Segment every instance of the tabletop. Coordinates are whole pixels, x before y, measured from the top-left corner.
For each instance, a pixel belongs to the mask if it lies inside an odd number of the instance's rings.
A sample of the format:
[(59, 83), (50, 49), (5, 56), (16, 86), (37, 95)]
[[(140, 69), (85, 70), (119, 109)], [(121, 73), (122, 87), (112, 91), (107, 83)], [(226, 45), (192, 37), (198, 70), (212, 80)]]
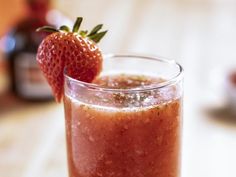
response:
[[(236, 118), (228, 113), (225, 107), (224, 80), (228, 70), (236, 65), (236, 54), (235, 50), (236, 42), (236, 1), (230, 0), (132, 0), (101, 0), (97, 1), (77, 0), (65, 1), (61, 0), (54, 4), (56, 8), (73, 19), (77, 16), (83, 16), (85, 20), (84, 27), (90, 28), (95, 24), (104, 23), (109, 32), (100, 45), (104, 53), (137, 53), (164, 56), (168, 58), (175, 59), (184, 67), (185, 73), (184, 88), (185, 92), (184, 101), (184, 119), (182, 165), (182, 177), (235, 177), (236, 151)], [(0, 177), (63, 177), (67, 176), (63, 105), (52, 102), (44, 103), (29, 103), (21, 101), (7, 94), (0, 98)]]

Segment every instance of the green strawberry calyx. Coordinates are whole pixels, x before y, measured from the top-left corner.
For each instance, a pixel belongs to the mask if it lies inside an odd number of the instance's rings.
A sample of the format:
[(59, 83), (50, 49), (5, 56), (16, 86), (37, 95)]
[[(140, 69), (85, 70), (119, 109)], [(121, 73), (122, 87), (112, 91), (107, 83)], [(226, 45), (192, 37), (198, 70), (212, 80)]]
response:
[(37, 32), (41, 32), (42, 31), (51, 33), (58, 32), (67, 32), (79, 33), (82, 37), (87, 38), (88, 38), (96, 43), (97, 43), (104, 37), (107, 32), (107, 30), (105, 31), (99, 31), (102, 29), (103, 25), (104, 24), (100, 24), (96, 26), (89, 32), (86, 30), (80, 30), (79, 32), (79, 29), (83, 20), (83, 18), (81, 17), (77, 17), (77, 18), (73, 26), (72, 32), (71, 29), (67, 26), (63, 25), (58, 28), (60, 29), (57, 29), (51, 26), (45, 26), (41, 27), (36, 30)]

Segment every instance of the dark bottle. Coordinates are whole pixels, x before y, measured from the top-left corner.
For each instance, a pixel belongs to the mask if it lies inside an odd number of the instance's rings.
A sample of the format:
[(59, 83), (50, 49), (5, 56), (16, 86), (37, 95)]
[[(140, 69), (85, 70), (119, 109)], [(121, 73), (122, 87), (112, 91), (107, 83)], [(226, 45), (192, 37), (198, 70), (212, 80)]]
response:
[(37, 33), (35, 30), (39, 27), (49, 25), (47, 22), (46, 17), (50, 7), (50, 3), (49, 0), (27, 0), (29, 7), (29, 13), (28, 17), (19, 23), (10, 33), (7, 38), (7, 47), (10, 49), (8, 55), (9, 63), (10, 63), (12, 90), (16, 95), (24, 99), (31, 100), (39, 101), (50, 100), (53, 98), (52, 95), (51, 90), (41, 72), (37, 64), (36, 59), (36, 55), (37, 49), (40, 43), (47, 34)]

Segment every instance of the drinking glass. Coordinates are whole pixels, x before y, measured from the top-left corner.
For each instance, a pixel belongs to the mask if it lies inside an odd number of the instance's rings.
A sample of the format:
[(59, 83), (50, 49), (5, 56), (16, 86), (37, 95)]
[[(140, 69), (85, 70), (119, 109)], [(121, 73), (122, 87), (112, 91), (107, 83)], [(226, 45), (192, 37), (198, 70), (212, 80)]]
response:
[(103, 63), (103, 68), (100, 77), (111, 76), (123, 77), (131, 75), (136, 76), (141, 80), (145, 78), (156, 78), (151, 82), (138, 87), (126, 88), (112, 87), (91, 83), (82, 82), (68, 76), (65, 70), (64, 101), (68, 164), (69, 177), (180, 177), (182, 113), (182, 95), (183, 89), (182, 85), (183, 75), (183, 70), (181, 66), (173, 60), (169, 60), (161, 57), (154, 57), (134, 55), (127, 55), (105, 55)]

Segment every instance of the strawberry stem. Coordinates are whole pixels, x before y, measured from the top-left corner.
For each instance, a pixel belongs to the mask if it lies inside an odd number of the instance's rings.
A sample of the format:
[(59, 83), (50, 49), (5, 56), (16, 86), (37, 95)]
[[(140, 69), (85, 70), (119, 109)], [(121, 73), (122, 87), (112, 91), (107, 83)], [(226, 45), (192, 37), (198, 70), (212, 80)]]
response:
[(83, 18), (81, 17), (77, 17), (76, 21), (73, 27), (73, 32), (76, 33), (77, 33), (82, 22)]
[(66, 32), (70, 32), (70, 28), (67, 26), (63, 25), (58, 29)]
[(102, 28), (103, 24), (98, 24), (100, 25), (95, 26), (88, 35), (88, 37), (94, 35), (95, 34)]
[(46, 31), (44, 32), (51, 32), (51, 33), (55, 32), (59, 32), (59, 30), (54, 28), (55, 27), (48, 26), (44, 26), (39, 28), (38, 29), (37, 27), (36, 32)]
[(93, 40), (95, 43), (98, 43), (104, 36), (107, 32), (108, 31), (103, 31), (98, 33), (97, 33), (92, 36), (89, 36), (89, 39)]
[(82, 37), (86, 37), (86, 36), (88, 32), (87, 30), (83, 31), (85, 30), (81, 30), (79, 33)]

